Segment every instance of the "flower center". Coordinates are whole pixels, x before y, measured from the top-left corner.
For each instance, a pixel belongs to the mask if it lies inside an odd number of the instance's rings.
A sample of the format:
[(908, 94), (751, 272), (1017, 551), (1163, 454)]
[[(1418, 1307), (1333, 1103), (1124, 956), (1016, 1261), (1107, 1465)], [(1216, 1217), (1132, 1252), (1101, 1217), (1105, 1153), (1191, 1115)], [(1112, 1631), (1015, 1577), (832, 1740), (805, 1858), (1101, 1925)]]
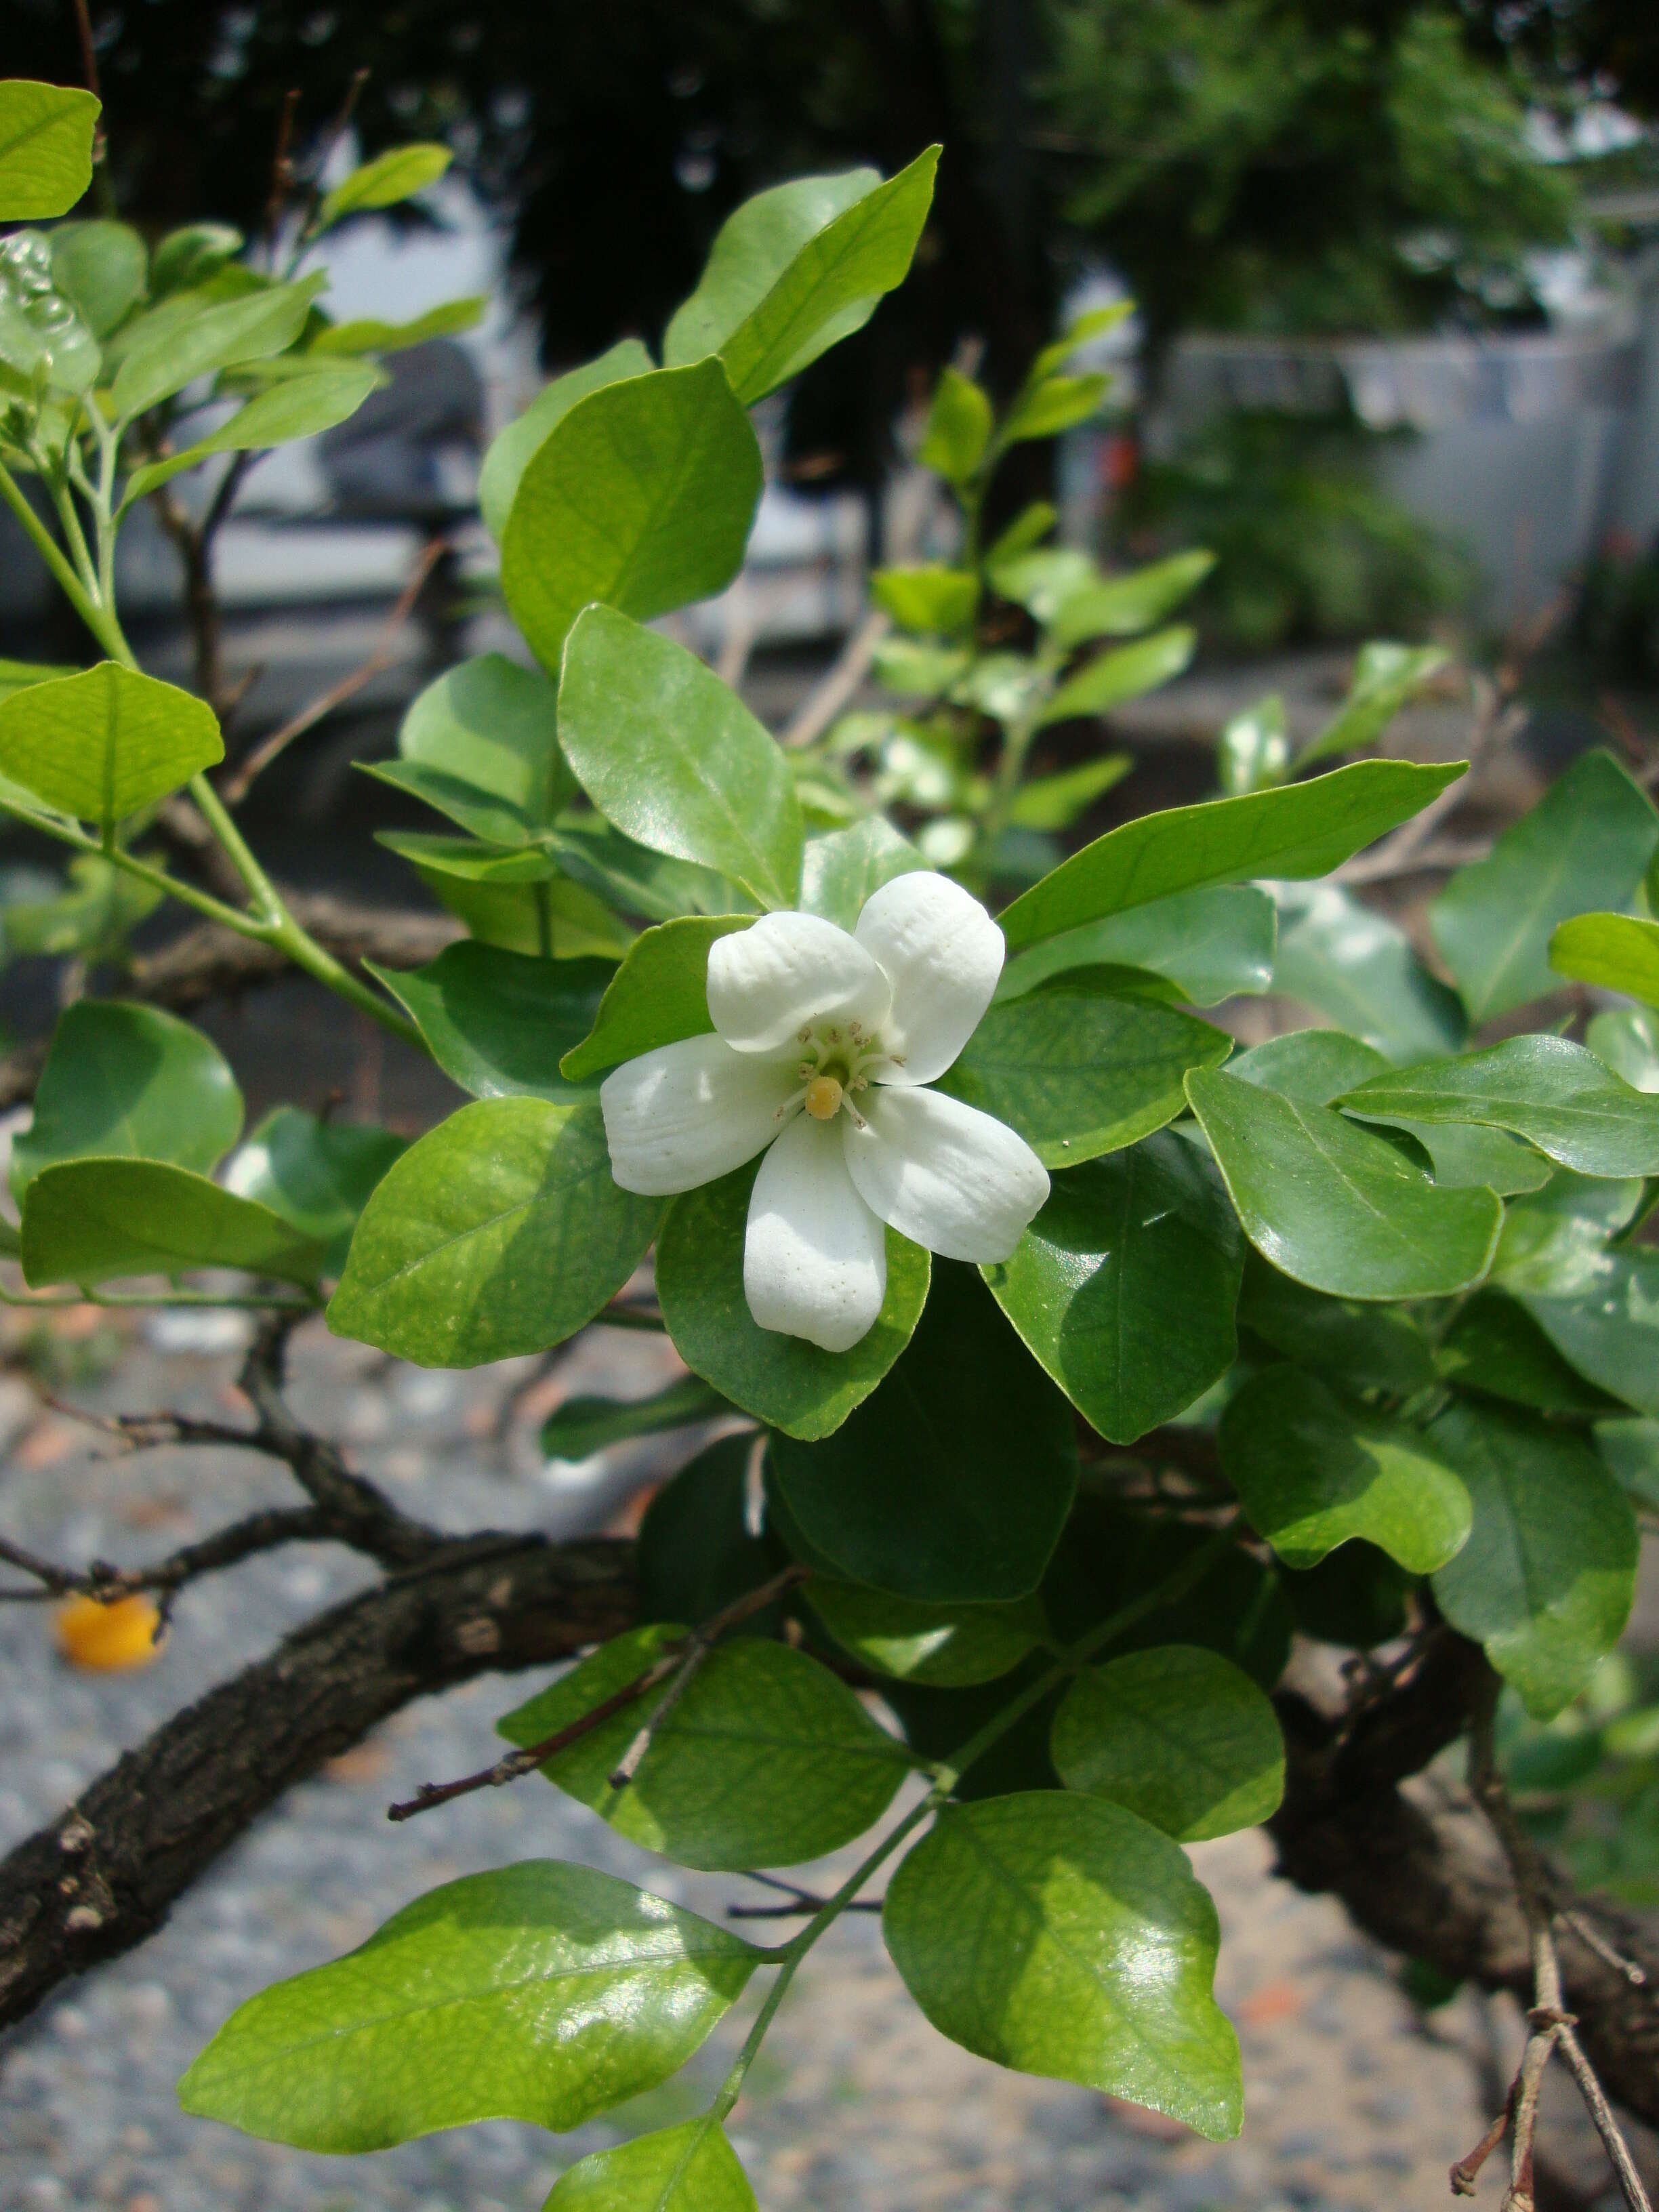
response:
[(842, 1082), (834, 1075), (821, 1073), (807, 1084), (804, 1102), (807, 1113), (818, 1121), (829, 1121), (838, 1112), (842, 1100), (843, 1088)]
[(844, 1108), (859, 1127), (865, 1126), (852, 1095), (867, 1088), (869, 1069), (885, 1064), (902, 1066), (902, 1057), (890, 1054), (879, 1037), (870, 1033), (856, 1020), (842, 1024), (808, 1025), (797, 1033), (803, 1055), (796, 1071), (804, 1087), (779, 1110), (781, 1120), (799, 1103), (817, 1121), (830, 1121)]

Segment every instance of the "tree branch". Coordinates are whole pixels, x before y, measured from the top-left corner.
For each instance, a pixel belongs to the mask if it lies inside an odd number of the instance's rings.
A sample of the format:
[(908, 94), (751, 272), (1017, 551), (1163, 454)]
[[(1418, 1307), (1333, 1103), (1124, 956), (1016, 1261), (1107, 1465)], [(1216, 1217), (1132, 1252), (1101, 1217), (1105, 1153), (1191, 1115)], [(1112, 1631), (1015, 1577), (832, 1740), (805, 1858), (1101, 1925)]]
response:
[(274, 1509), (252, 1514), (146, 1565), (122, 1568), (95, 1559), (82, 1571), (64, 1567), (0, 1538), (0, 1561), (33, 1578), (39, 1587), (28, 1591), (0, 1591), (0, 1601), (40, 1601), (78, 1593), (107, 1601), (144, 1590), (161, 1594), (165, 1604), (188, 1582), (288, 1542), (328, 1539), (333, 1533), (326, 1516), (314, 1507)]

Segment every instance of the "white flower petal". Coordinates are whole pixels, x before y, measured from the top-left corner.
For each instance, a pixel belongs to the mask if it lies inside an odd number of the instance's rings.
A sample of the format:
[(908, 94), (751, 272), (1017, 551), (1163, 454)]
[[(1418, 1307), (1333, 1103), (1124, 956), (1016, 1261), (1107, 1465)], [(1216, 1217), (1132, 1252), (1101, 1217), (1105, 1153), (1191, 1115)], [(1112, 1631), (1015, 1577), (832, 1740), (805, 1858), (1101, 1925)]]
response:
[(844, 1146), (853, 1180), (869, 1206), (896, 1231), (944, 1257), (983, 1264), (1007, 1259), (1049, 1192), (1048, 1175), (1027, 1143), (1003, 1122), (944, 1093), (922, 1088), (892, 1087), (860, 1094), (863, 1131), (844, 1115)]
[(707, 981), (708, 1005), (716, 1029), (729, 1045), (744, 1053), (771, 1051), (793, 1038), (802, 1027), (820, 1020), (857, 1020), (871, 1030), (884, 1023), (890, 1000), (890, 985), (878, 962), (847, 933), (823, 918), (788, 910), (763, 915), (749, 928), (717, 939), (709, 951)]
[(763, 1158), (750, 1199), (744, 1250), (744, 1290), (750, 1312), (760, 1328), (802, 1337), (834, 1353), (848, 1350), (867, 1333), (879, 1314), (886, 1288), (885, 1231), (853, 1184), (838, 1128), (803, 1115), (793, 1121)]
[(931, 1083), (954, 1062), (988, 1006), (1006, 957), (1003, 934), (979, 902), (954, 881), (939, 874), (916, 871), (884, 884), (867, 901), (856, 924), (856, 940), (878, 960), (892, 986), (892, 1015), (883, 1033), (893, 1052), (904, 1057), (904, 1066), (884, 1071), (875, 1079), (901, 1086)]
[(663, 1046), (623, 1064), (605, 1079), (599, 1092), (614, 1178), (625, 1189), (645, 1194), (674, 1194), (711, 1181), (743, 1164), (778, 1135), (784, 1124), (780, 1111), (802, 1088), (792, 1063), (738, 1054), (716, 1035), (705, 1035)]

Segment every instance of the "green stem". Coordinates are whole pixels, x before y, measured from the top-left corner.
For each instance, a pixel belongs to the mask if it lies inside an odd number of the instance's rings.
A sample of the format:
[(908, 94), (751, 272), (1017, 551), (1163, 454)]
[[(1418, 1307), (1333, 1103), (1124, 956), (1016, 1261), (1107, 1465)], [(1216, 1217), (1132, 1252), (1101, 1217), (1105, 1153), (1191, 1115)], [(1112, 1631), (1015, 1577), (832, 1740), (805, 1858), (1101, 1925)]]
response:
[(175, 1290), (165, 1294), (101, 1292), (84, 1288), (64, 1293), (37, 1296), (18, 1293), (0, 1284), (0, 1304), (15, 1309), (62, 1310), (88, 1304), (110, 1309), (147, 1308), (172, 1310), (180, 1307), (310, 1312), (322, 1310), (319, 1302), (312, 1299)]
[(0, 463), (0, 494), (23, 527), (49, 570), (88, 627), (99, 636), (99, 611), (87, 594), (76, 574), (8, 469)]

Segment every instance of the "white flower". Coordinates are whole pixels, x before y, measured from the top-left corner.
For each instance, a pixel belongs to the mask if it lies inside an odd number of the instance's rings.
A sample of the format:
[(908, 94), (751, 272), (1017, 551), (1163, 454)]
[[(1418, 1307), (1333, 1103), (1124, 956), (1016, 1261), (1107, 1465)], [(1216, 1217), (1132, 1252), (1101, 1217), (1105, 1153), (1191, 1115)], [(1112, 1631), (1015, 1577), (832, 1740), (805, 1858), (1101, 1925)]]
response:
[(896, 878), (871, 896), (851, 935), (822, 917), (779, 911), (715, 942), (709, 953), (706, 995), (716, 1032), (660, 1047), (615, 1069), (600, 1090), (613, 1175), (623, 1189), (653, 1195), (683, 1192), (725, 1175), (766, 1150), (750, 1200), (744, 1257), (745, 1298), (758, 1325), (842, 1352), (872, 1328), (886, 1294), (884, 1223), (942, 1256), (981, 1263), (1007, 1259), (1048, 1193), (1048, 1176), (1030, 1147), (1002, 1121), (928, 1086), (954, 1062), (983, 1015), (997, 983), (1006, 949), (1000, 930), (973, 897), (948, 878), (921, 871)]

